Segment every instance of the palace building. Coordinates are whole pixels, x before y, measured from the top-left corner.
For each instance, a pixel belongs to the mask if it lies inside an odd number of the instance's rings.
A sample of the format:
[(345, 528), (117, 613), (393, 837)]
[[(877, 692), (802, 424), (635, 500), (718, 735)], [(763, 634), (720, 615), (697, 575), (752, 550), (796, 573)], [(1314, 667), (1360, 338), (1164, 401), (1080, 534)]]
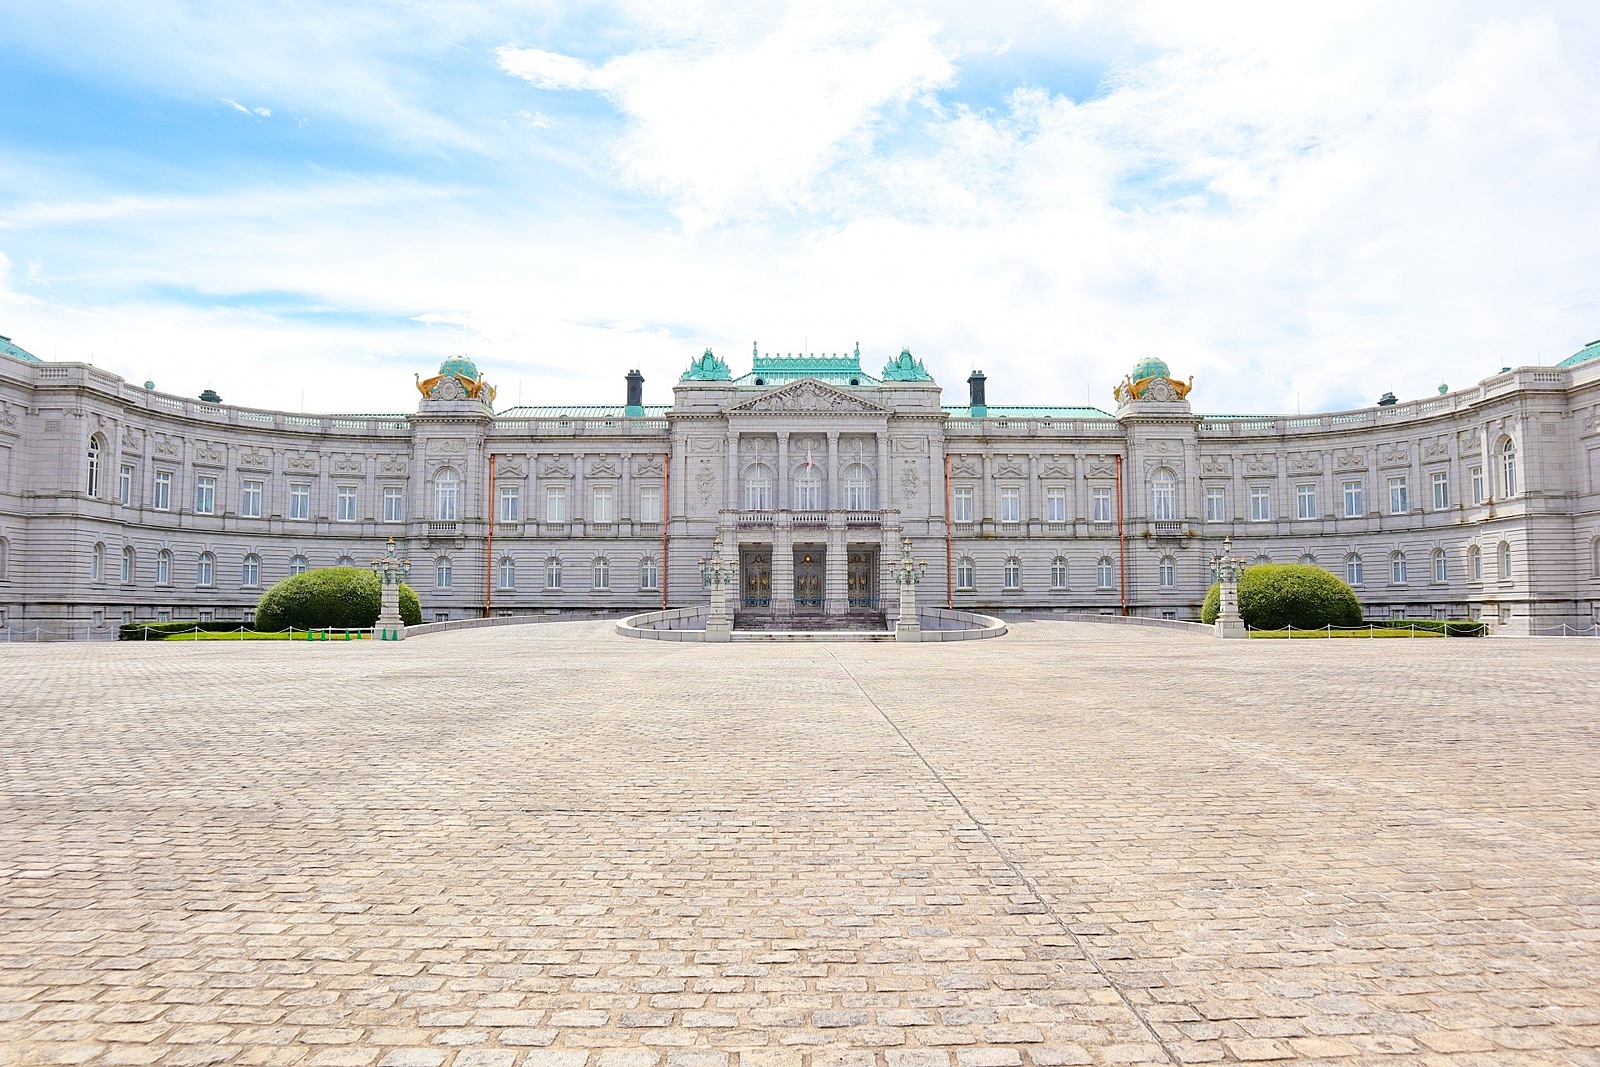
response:
[(1351, 411), (1294, 417), (1195, 414), (1190, 387), (1158, 359), (1142, 359), (1115, 389), (1115, 408), (987, 405), (984, 374), (974, 370), (957, 405), (906, 350), (869, 374), (858, 351), (825, 357), (754, 354), (743, 375), (707, 349), (675, 382), (671, 406), (645, 406), (640, 374), (627, 375), (624, 405), (493, 408), (495, 391), (470, 359), (454, 358), (423, 379), (415, 413), (307, 416), (170, 396), (84, 364), (44, 362), (0, 337), (0, 631), (110, 637), (124, 620), (248, 618), (263, 589), (297, 571), (339, 564), (367, 565), (391, 536), (409, 559), (426, 620), (546, 612), (622, 613), (705, 601), (699, 566), (717, 537), (739, 567), (738, 611), (751, 616), (890, 616), (897, 610), (889, 570), (904, 536), (927, 565), (920, 601), (988, 611), (1065, 611), (1196, 619), (1223, 537), (1254, 561), (1316, 563), (1351, 582), (1371, 617), (1479, 617), (1512, 634), (1590, 627), (1600, 620), (1600, 341), (1554, 367), (1507, 369), (1466, 389)]

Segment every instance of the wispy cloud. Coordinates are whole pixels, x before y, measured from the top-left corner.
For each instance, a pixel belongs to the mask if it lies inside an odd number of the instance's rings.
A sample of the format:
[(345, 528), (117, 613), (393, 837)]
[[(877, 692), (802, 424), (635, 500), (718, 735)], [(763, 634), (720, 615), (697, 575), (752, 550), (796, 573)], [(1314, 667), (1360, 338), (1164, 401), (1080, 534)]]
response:
[(221, 102), (243, 114), (260, 118), (269, 118), (272, 114), (271, 110), (265, 106), (249, 107), (229, 97), (222, 97)]

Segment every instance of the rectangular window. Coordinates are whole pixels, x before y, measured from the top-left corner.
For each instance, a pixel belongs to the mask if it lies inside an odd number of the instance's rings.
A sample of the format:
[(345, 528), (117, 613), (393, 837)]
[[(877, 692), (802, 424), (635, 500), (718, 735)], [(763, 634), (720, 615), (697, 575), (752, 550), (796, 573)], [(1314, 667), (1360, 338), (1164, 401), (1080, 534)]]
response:
[(1358, 556), (1352, 556), (1347, 561), (1347, 584), (1354, 586), (1361, 586), (1364, 581), (1364, 569), (1363, 560)]
[(1388, 477), (1388, 484), (1390, 503), (1390, 515), (1403, 515), (1409, 512), (1407, 478), (1403, 475)]
[(499, 487), (499, 495), (497, 521), (509, 523), (516, 523), (521, 521), (521, 486), (516, 484), (504, 484)]
[(204, 622), (211, 622), (214, 618), (214, 613), (212, 609), (200, 609), (199, 613), (199, 621)]
[(310, 483), (291, 483), (289, 497), (290, 505), (288, 518), (292, 520), (308, 520), (310, 516)]
[(153, 508), (157, 510), (169, 511), (171, 507), (172, 472), (168, 471), (157, 471), (155, 474)]
[(1020, 523), (1020, 487), (1003, 487), (1000, 492), (1000, 514), (999, 518), (1002, 523)]
[(124, 506), (132, 505), (132, 490), (134, 471), (132, 465), (124, 464), (120, 466), (118, 489), (118, 502)]
[(1249, 491), (1250, 497), (1250, 515), (1251, 521), (1270, 521), (1272, 517), (1271, 498), (1271, 492), (1270, 487), (1260, 486), (1252, 486)]
[(357, 486), (342, 485), (337, 487), (336, 496), (336, 521), (345, 522), (353, 522), (357, 520)]
[(197, 477), (195, 493), (195, 513), (207, 515), (215, 514), (216, 478), (208, 476)]
[(953, 492), (953, 510), (952, 521), (960, 523), (969, 523), (973, 522), (974, 504), (974, 490), (970, 487), (956, 487)]
[(1205, 494), (1206, 521), (1213, 523), (1226, 521), (1225, 514), (1225, 496), (1223, 487), (1206, 487)]
[(594, 486), (592, 493), (592, 508), (590, 517), (592, 522), (609, 524), (615, 522), (615, 509), (614, 505), (615, 487), (607, 485)]
[(1483, 504), (1485, 497), (1483, 468), (1481, 465), (1469, 468), (1470, 481), (1471, 485), (1472, 501), (1475, 506)]
[(1435, 511), (1447, 510), (1450, 504), (1449, 481), (1447, 472), (1438, 471), (1432, 473), (1431, 480), (1433, 507)]
[(1359, 480), (1343, 482), (1344, 516), (1348, 518), (1360, 517), (1364, 514), (1363, 483)]
[(639, 510), (638, 521), (645, 524), (657, 524), (661, 522), (661, 487), (653, 485), (648, 485), (640, 487), (639, 494)]
[(1066, 522), (1066, 489), (1062, 487), (1051, 487), (1046, 489), (1045, 506), (1045, 522), (1057, 524)]
[(389, 523), (404, 522), (404, 490), (400, 487), (390, 486), (383, 489), (384, 514), (384, 522)]
[(1296, 487), (1297, 518), (1302, 520), (1315, 519), (1317, 515), (1316, 486), (1312, 484), (1301, 484)]
[(1092, 491), (1092, 521), (1096, 523), (1112, 523), (1112, 492), (1110, 487), (1094, 487)]
[(567, 488), (563, 486), (548, 486), (546, 496), (546, 523), (565, 523), (567, 519)]
[(242, 483), (240, 503), (240, 516), (251, 518), (258, 518), (262, 516), (263, 496), (263, 482), (258, 480), (247, 480)]

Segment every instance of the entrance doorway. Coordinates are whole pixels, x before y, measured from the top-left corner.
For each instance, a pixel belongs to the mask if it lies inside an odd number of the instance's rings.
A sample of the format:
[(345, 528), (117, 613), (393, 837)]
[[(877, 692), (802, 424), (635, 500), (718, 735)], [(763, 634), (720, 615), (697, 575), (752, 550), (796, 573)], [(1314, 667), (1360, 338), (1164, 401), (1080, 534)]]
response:
[(847, 582), (847, 609), (853, 613), (876, 613), (880, 611), (878, 580), (878, 548), (874, 546), (853, 546), (848, 553)]
[(745, 610), (769, 610), (771, 606), (771, 550), (764, 546), (742, 548), (740, 553), (741, 561), (741, 607)]
[(794, 549), (794, 605), (796, 613), (819, 613), (823, 611), (825, 602), (825, 545), (797, 545)]

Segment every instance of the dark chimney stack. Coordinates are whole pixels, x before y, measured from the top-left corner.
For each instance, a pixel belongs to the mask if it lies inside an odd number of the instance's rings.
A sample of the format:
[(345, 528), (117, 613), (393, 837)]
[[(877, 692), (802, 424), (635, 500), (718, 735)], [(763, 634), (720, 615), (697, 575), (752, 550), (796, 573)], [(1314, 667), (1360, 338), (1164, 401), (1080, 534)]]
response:
[(985, 391), (986, 375), (980, 370), (973, 370), (971, 374), (967, 380), (970, 394), (969, 403), (972, 417), (981, 418), (986, 416), (986, 404)]
[(636, 369), (632, 369), (626, 376), (627, 388), (626, 415), (636, 417), (643, 415), (642, 400), (642, 388), (644, 381), (642, 374)]

